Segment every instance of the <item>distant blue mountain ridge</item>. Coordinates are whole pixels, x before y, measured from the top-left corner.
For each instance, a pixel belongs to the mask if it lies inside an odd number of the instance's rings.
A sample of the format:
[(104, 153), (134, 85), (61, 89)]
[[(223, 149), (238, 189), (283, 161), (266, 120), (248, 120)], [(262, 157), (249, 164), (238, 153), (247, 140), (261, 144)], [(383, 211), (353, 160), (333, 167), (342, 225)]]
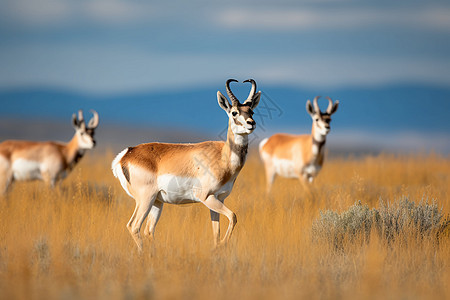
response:
[[(259, 86), (263, 93), (261, 102), (255, 114), (258, 130), (256, 135), (261, 137), (280, 131), (299, 133), (306, 133), (310, 131), (311, 121), (305, 110), (305, 101), (317, 95), (330, 96), (334, 100), (339, 99), (340, 103), (339, 108), (332, 121), (332, 134), (337, 136), (339, 132), (359, 132), (360, 136), (375, 133), (380, 136), (407, 133), (438, 136), (450, 140), (450, 122), (448, 118), (450, 111), (450, 87), (442, 87), (412, 84), (400, 84), (390, 86), (366, 88), (347, 88), (322, 90), (280, 86)], [(205, 136), (224, 136), (223, 130), (227, 127), (227, 117), (217, 104), (216, 93), (219, 89), (225, 94), (225, 87), (210, 86), (183, 90), (156, 91), (128, 93), (113, 95), (99, 95), (49, 88), (12, 89), (0, 91), (0, 118), (50, 120), (67, 122), (71, 115), (79, 109), (87, 110), (94, 109), (99, 113), (102, 124), (109, 124), (166, 130), (177, 129), (199, 133)], [(241, 102), (247, 97), (249, 86), (236, 84), (231, 87)], [(327, 100), (320, 98), (319, 103), (323, 110), (327, 105)]]
[[(288, 128), (307, 128), (311, 122), (305, 110), (306, 100), (318, 95), (327, 96), (340, 100), (340, 106), (333, 119), (333, 128), (368, 129), (378, 131), (409, 131), (450, 133), (450, 122), (448, 118), (450, 111), (450, 88), (406, 84), (376, 88), (354, 88), (330, 90), (325, 92), (321, 91), (279, 86), (261, 87), (263, 94), (261, 103), (257, 110), (256, 118), (263, 127)], [(103, 96), (48, 88), (0, 90), (0, 116), (19, 118), (45, 118), (65, 120), (74, 112), (80, 108), (86, 110), (93, 108), (98, 111), (103, 121), (110, 123), (125, 124), (154, 127), (159, 126), (197, 130), (209, 133), (227, 125), (226, 117), (217, 104), (216, 95), (217, 87), (160, 92), (144, 92)], [(246, 99), (248, 86), (237, 87), (235, 93), (242, 101)], [(326, 99), (320, 99), (319, 103), (324, 110), (327, 104)], [(219, 89), (225, 94), (224, 88)]]

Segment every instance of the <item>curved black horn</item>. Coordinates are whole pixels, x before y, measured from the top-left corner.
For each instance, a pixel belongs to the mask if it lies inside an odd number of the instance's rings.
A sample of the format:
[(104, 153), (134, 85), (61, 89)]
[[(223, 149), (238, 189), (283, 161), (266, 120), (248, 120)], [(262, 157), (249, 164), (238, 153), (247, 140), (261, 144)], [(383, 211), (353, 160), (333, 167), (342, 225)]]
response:
[(322, 96), (316, 96), (313, 100), (313, 104), (315, 112), (315, 113), (319, 113), (319, 114), (321, 113), (318, 103), (318, 99)]
[(252, 102), (254, 96), (256, 92), (256, 88), (257, 88), (255, 80), (251, 79), (248, 79), (242, 82), (246, 83), (244, 82), (249, 82), (253, 85), (252, 86), (251, 90), (247, 99), (244, 103), (244, 104), (248, 102)]
[(226, 82), (226, 90), (229, 97), (231, 101), (233, 106), (237, 106), (235, 105), (239, 104), (239, 100), (235, 97), (231, 90), (229, 85), (231, 81), (232, 82), (238, 82), (238, 80), (234, 79), (228, 79)]
[(78, 113), (78, 121), (80, 122), (84, 122), (84, 119), (82, 110), (79, 110)]
[(331, 98), (327, 96), (325, 97), (329, 102), (326, 112), (329, 114), (330, 114), (333, 106), (333, 102)]
[(90, 120), (88, 124), (88, 127), (92, 129), (95, 129), (98, 125), (99, 121), (99, 117), (97, 112), (95, 110), (91, 110), (91, 111), (93, 115), (93, 116)]

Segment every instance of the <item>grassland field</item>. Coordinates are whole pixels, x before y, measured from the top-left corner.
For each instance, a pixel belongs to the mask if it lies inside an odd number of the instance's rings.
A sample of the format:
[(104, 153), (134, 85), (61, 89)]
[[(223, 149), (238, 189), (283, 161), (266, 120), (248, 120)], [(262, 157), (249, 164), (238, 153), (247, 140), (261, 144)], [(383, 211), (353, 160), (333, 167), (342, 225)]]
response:
[[(177, 206), (165, 205), (153, 242), (145, 241), (143, 254), (139, 255), (125, 225), (133, 212), (135, 203), (122, 189), (110, 170), (110, 164), (115, 154), (110, 151), (99, 153), (94, 151), (88, 153), (64, 182), (54, 189), (47, 188), (42, 182), (16, 183), (5, 198), (0, 198), (0, 299), (275, 299), (450, 299), (450, 240), (447, 236), (438, 243), (433, 239), (409, 239), (407, 243), (397, 242), (388, 245), (374, 233), (367, 243), (348, 243), (338, 252), (327, 242), (313, 239), (311, 226), (324, 210), (344, 211), (358, 200), (372, 208), (377, 206), (380, 199), (394, 202), (404, 196), (415, 202), (435, 199), (445, 216), (450, 214), (450, 157), (433, 154), (385, 154), (370, 156), (327, 159), (321, 172), (310, 189), (306, 190), (295, 180), (277, 178), (271, 195), (266, 195), (263, 166), (256, 153), (251, 152), (230, 196), (225, 201), (226, 205), (237, 214), (238, 223), (228, 246), (214, 251), (209, 210), (202, 204)], [(225, 232), (229, 221), (221, 216), (221, 233)]]

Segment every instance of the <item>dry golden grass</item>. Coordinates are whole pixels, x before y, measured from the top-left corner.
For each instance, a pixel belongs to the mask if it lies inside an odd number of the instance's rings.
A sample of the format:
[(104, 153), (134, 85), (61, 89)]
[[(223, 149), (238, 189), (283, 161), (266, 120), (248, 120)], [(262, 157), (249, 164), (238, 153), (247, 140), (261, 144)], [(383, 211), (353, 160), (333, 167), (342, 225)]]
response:
[[(368, 244), (347, 245), (344, 251), (336, 252), (325, 242), (312, 242), (311, 225), (321, 210), (329, 209), (343, 211), (358, 200), (374, 208), (380, 198), (393, 201), (403, 195), (417, 201), (423, 198), (436, 199), (446, 215), (450, 213), (450, 158), (434, 155), (382, 155), (374, 157), (329, 159), (310, 191), (305, 191), (296, 180), (278, 179), (270, 196), (265, 195), (263, 169), (256, 154), (252, 152), (226, 204), (238, 215), (238, 224), (228, 247), (212, 252), (212, 232), (208, 209), (201, 204), (186, 206), (166, 205), (156, 231), (154, 245), (146, 242), (144, 255), (138, 255), (135, 245), (125, 226), (134, 209), (134, 200), (128, 197), (113, 177), (109, 167), (114, 154), (108, 153), (102, 155), (89, 153), (62, 185), (54, 190), (48, 189), (39, 182), (16, 184), (8, 196), (0, 200), (0, 299), (24, 298), (28, 299), (71, 298), (95, 299), (152, 298), (300, 298), (428, 299), (450, 299), (450, 241), (447, 236), (438, 246), (433, 240), (410, 240), (407, 246), (395, 242), (389, 247), (373, 233)], [(227, 220), (221, 217), (222, 234), (226, 230)]]

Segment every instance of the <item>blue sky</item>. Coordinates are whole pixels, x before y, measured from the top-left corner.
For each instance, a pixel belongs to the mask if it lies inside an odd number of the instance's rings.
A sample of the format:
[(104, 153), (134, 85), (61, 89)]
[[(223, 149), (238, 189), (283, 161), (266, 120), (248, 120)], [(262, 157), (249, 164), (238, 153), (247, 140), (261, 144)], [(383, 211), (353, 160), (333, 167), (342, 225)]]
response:
[(295, 86), (322, 88), (353, 86), (377, 86), (396, 83), (413, 82), (445, 86), (450, 85), (450, 2), (433, 0), (422, 1), (353, 1), (321, 0), (299, 1), (192, 1), (76, 0), (0, 0), (0, 89), (42, 86), (64, 88), (92, 93), (106, 94), (145, 90), (183, 89), (187, 87), (211, 84), (223, 85), (223, 81), (231, 76), (240, 79), (254, 77), (261, 84), (284, 84)]

